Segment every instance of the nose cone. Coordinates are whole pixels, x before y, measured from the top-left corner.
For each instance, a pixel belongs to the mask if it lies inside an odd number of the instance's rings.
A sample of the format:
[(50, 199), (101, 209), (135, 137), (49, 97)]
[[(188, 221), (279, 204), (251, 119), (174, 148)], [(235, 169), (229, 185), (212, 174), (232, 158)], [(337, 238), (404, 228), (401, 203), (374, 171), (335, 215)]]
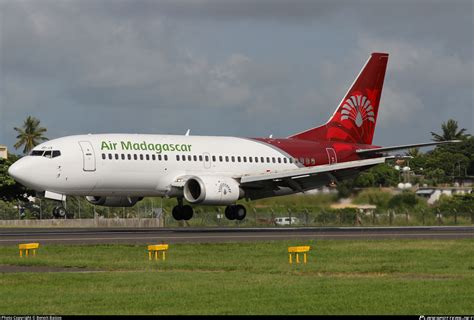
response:
[(32, 166), (31, 159), (27, 157), (20, 159), (10, 166), (8, 170), (8, 174), (14, 179), (18, 182), (28, 187), (33, 188), (35, 187), (32, 180), (34, 166)]
[(24, 161), (21, 160), (23, 159), (20, 159), (10, 166), (8, 170), (8, 174), (14, 179), (19, 182), (22, 183), (26, 180), (26, 171), (24, 167)]

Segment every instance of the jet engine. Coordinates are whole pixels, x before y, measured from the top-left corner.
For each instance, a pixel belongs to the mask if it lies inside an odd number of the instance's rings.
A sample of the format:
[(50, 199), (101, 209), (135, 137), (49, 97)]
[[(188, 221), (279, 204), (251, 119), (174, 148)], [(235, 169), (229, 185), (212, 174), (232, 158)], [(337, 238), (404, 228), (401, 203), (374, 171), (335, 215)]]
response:
[(240, 188), (239, 184), (235, 179), (227, 177), (203, 176), (202, 177), (192, 176), (186, 182), (183, 189), (184, 198), (191, 204), (220, 205), (228, 205), (232, 204), (237, 200), (243, 197), (244, 191)]
[(130, 207), (134, 206), (137, 202), (142, 200), (144, 198), (142, 197), (122, 197), (112, 196), (108, 197), (96, 196), (86, 196), (86, 200), (91, 203), (95, 205), (111, 207)]

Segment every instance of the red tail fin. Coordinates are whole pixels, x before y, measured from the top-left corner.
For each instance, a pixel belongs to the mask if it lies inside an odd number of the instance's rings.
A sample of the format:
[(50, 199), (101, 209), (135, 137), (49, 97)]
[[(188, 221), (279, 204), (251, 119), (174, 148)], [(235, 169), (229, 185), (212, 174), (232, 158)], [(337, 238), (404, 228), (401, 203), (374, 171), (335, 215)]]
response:
[(388, 53), (373, 53), (344, 97), (336, 111), (325, 125), (308, 130), (289, 137), (290, 138), (309, 140), (321, 140), (340, 141), (364, 144), (371, 144), (373, 139), (382, 89), (388, 58)]

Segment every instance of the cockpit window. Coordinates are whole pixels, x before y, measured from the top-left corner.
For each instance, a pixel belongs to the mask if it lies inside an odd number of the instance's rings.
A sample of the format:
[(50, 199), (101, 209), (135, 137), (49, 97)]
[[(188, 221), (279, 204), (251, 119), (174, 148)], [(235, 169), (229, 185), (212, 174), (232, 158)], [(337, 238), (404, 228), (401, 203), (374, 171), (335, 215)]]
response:
[(31, 151), (30, 155), (33, 156), (42, 156), (44, 152), (45, 151), (39, 150), (35, 150)]
[(61, 155), (61, 152), (58, 150), (52, 150), (54, 151), (48, 150), (45, 151), (41, 150), (33, 150), (30, 152), (30, 156), (43, 156), (47, 158), (53, 158), (57, 157)]

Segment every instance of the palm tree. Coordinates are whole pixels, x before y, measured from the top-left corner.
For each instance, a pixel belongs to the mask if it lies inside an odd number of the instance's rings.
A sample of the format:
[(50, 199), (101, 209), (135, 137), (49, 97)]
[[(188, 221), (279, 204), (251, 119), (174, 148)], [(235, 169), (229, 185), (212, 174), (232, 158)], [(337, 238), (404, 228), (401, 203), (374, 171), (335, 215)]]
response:
[(459, 130), (458, 129), (458, 122), (452, 119), (447, 120), (449, 121), (443, 123), (441, 129), (442, 127), (442, 134), (438, 134), (433, 132), (431, 132), (432, 137), (433, 136), (432, 140), (435, 141), (439, 141), (460, 140), (464, 140), (468, 138), (470, 134), (464, 134), (467, 129), (463, 128)]
[(37, 145), (44, 141), (49, 140), (43, 134), (48, 130), (44, 127), (40, 127), (40, 121), (34, 117), (28, 116), (24, 122), (22, 127), (20, 128), (15, 127), (14, 130), (18, 132), (17, 141), (14, 146), (16, 150), (17, 149), (24, 145), (23, 154), (27, 154)]

